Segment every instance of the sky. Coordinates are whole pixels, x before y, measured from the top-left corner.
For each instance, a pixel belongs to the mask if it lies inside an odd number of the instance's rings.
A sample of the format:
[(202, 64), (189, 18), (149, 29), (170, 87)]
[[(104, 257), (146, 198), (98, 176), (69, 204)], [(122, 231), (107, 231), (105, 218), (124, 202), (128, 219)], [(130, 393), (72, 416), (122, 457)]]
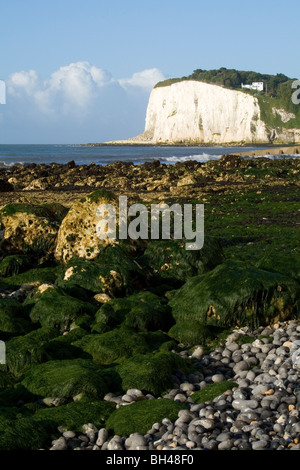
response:
[(160, 80), (189, 75), (196, 69), (214, 69), (222, 67), (249, 70), (270, 74), (283, 73), (291, 78), (300, 78), (299, 41), (300, 0), (254, 0), (250, 2), (239, 0), (184, 0), (12, 0), (0, 0), (0, 78), (6, 84), (6, 104), (0, 104), (0, 144), (77, 144), (125, 139), (138, 135), (144, 130), (147, 105), (152, 88)]

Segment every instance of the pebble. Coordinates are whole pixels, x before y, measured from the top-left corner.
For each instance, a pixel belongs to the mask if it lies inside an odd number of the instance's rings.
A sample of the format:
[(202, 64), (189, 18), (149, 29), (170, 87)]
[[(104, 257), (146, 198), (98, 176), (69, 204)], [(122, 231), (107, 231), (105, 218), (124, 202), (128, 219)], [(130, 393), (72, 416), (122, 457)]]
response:
[[(168, 390), (164, 397), (184, 404), (187, 408), (181, 410), (174, 422), (167, 418), (153, 424), (150, 430), (144, 435), (137, 433), (127, 436), (111, 436), (106, 428), (98, 429), (91, 423), (87, 423), (82, 430), (83, 434), (59, 428), (62, 436), (52, 442), (51, 450), (187, 450), (300, 450), (300, 324), (298, 320), (293, 320), (266, 327), (260, 327), (253, 331), (248, 327), (233, 330), (224, 343), (209, 354), (204, 354), (204, 348), (199, 344), (192, 353), (182, 348), (180, 355), (192, 359), (196, 369), (186, 377), (179, 371), (173, 375), (173, 389)], [(198, 404), (193, 401), (193, 393), (215, 383), (220, 383), (228, 380), (235, 382), (236, 386), (210, 401)], [(129, 389), (122, 397), (111, 393), (105, 395), (104, 400), (113, 402), (118, 407), (127, 405), (135, 401), (159, 398), (136, 389)], [(238, 339), (246, 335), (254, 340), (240, 345)], [(49, 405), (54, 406), (56, 397), (49, 399)]]

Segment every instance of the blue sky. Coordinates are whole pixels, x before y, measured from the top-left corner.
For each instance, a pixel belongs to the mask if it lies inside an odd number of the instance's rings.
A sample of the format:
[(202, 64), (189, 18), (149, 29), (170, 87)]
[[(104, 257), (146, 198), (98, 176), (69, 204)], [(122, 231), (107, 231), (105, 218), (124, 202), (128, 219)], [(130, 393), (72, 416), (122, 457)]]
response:
[(0, 143), (80, 143), (124, 139), (143, 132), (147, 103), (152, 87), (159, 79), (189, 75), (196, 68), (209, 69), (223, 67), (250, 70), (271, 74), (284, 73), (292, 78), (300, 78), (298, 44), (300, 4), (298, 0), (225, 1), (180, 0), (108, 0), (0, 0), (1, 29), (0, 34), (0, 78), (6, 82), (7, 96), (6, 105), (0, 105)]

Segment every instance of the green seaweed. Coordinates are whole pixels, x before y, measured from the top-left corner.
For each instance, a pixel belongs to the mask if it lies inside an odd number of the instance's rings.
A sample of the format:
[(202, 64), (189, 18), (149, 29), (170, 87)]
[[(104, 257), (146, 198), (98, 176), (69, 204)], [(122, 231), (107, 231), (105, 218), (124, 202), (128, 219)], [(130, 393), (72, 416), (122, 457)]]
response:
[(33, 421), (38, 423), (42, 421), (50, 421), (53, 425), (53, 432), (60, 426), (67, 430), (78, 432), (82, 431), (82, 426), (87, 423), (92, 423), (97, 427), (105, 427), (105, 422), (110, 415), (115, 409), (115, 404), (110, 402), (98, 401), (93, 402), (73, 402), (57, 407), (53, 407), (45, 409), (42, 409), (36, 412), (33, 417)]
[(133, 330), (122, 326), (102, 334), (92, 334), (86, 335), (81, 339), (72, 343), (75, 346), (90, 354), (94, 361), (100, 364), (109, 364), (121, 362), (137, 354), (144, 354), (159, 348), (162, 343), (170, 339), (169, 337), (161, 332), (149, 332), (145, 333), (141, 332), (136, 332)]
[(231, 390), (235, 387), (237, 387), (237, 383), (230, 381), (222, 381), (224, 382), (214, 383), (210, 384), (201, 390), (194, 392), (191, 397), (194, 402), (198, 404), (206, 402), (209, 402), (213, 400), (224, 393), (229, 390)]
[(20, 254), (18, 255), (9, 255), (4, 258), (0, 263), (0, 277), (8, 277), (17, 275), (27, 270), (31, 267), (32, 260), (29, 256)]
[(58, 328), (62, 332), (68, 329), (72, 323), (79, 317), (87, 314), (89, 315), (93, 315), (96, 309), (92, 304), (70, 296), (65, 293), (62, 289), (50, 287), (43, 292), (35, 291), (34, 295), (28, 297), (23, 304), (24, 307), (30, 316), (31, 320), (34, 324), (38, 323), (42, 326), (46, 326)]
[(20, 377), (24, 370), (34, 364), (38, 364), (48, 359), (48, 355), (44, 347), (47, 343), (60, 334), (57, 329), (50, 327), (42, 327), (23, 336), (17, 336), (6, 342), (6, 361), (9, 372), (16, 377)]
[(179, 410), (187, 408), (185, 405), (168, 399), (154, 399), (152, 400), (147, 400), (134, 403), (129, 406), (119, 408), (112, 413), (106, 422), (106, 428), (112, 430), (115, 434), (126, 437), (133, 433), (137, 432), (145, 435), (151, 428), (154, 423), (161, 422), (165, 418), (175, 421), (177, 419)]
[[(188, 322), (193, 325), (195, 329), (209, 326), (213, 326), (226, 328), (238, 325), (243, 326), (252, 326), (267, 325), (273, 322), (293, 317), (297, 317), (300, 287), (295, 280), (276, 272), (268, 272), (242, 263), (229, 260), (206, 274), (190, 278), (174, 295), (169, 302), (176, 324), (168, 334), (177, 340), (180, 338), (179, 331), (183, 332)], [(189, 344), (198, 344), (194, 334), (191, 330), (191, 336), (186, 338)], [(199, 336), (198, 341), (203, 340), (203, 336)]]
[(109, 391), (106, 377), (104, 369), (89, 359), (73, 359), (71, 360), (59, 360), (49, 361), (32, 367), (24, 373), (24, 377), (21, 383), (29, 392), (42, 397), (52, 397), (71, 398), (80, 394), (84, 397), (94, 399), (101, 399)]
[(126, 360), (115, 368), (122, 380), (122, 388), (125, 390), (135, 388), (142, 390), (147, 393), (151, 393), (155, 396), (159, 396), (166, 390), (172, 388), (173, 385), (172, 374), (179, 370), (186, 372), (190, 370), (191, 366), (188, 361), (176, 354), (171, 352), (159, 352), (152, 354), (138, 354)]

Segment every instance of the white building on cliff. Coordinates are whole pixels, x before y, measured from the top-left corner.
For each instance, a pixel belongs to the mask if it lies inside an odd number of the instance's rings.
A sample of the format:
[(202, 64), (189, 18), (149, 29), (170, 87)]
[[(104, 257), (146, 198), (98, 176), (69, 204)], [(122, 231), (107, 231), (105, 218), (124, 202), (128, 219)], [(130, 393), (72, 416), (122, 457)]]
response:
[(244, 85), (242, 82), (241, 87), (244, 88), (250, 89), (252, 90), (263, 91), (264, 87), (264, 83), (262, 82), (252, 82), (252, 85), (248, 84)]

